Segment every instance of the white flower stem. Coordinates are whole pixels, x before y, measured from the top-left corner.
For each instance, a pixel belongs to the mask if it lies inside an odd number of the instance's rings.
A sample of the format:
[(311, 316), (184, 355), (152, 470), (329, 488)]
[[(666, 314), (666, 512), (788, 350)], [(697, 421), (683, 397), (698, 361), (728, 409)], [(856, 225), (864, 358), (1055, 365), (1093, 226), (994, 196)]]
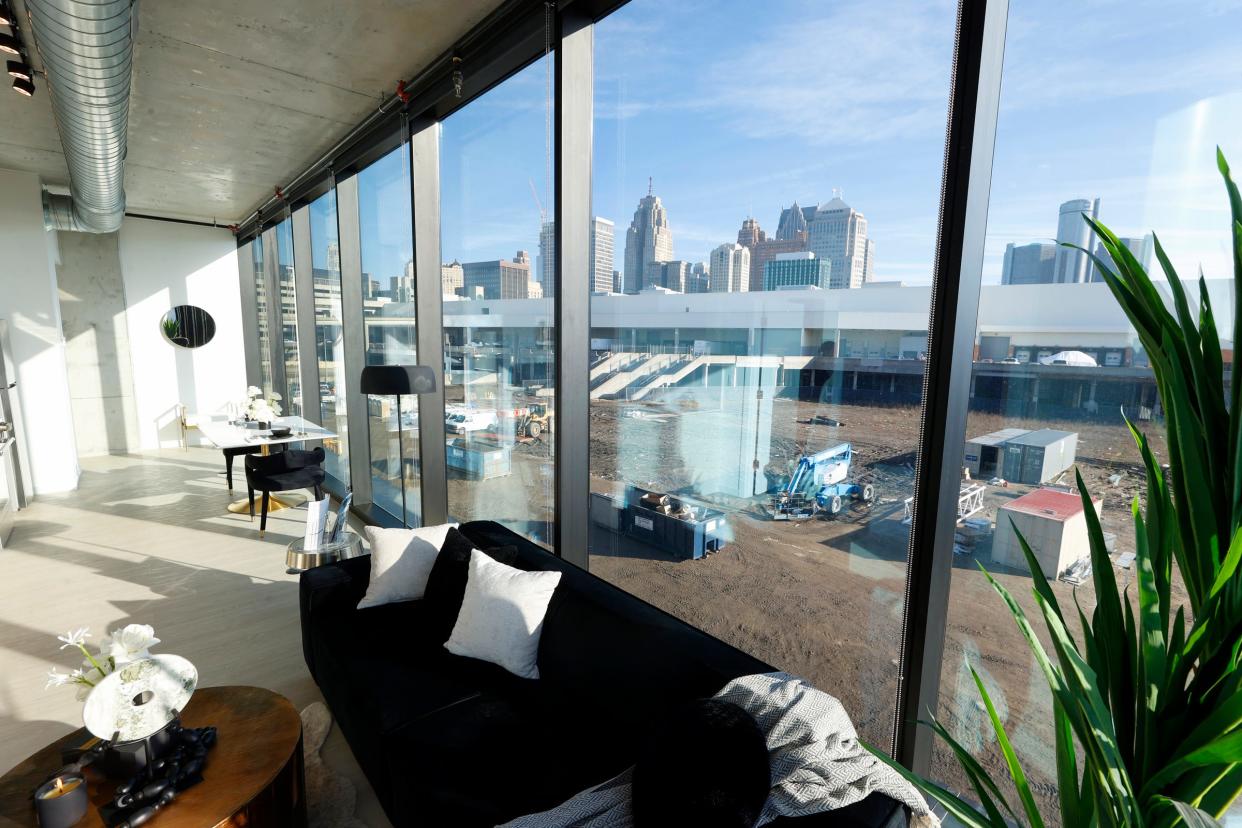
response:
[(99, 671), (101, 675), (107, 675), (107, 671), (104, 670), (83, 644), (78, 644), (79, 648), (94, 668)]

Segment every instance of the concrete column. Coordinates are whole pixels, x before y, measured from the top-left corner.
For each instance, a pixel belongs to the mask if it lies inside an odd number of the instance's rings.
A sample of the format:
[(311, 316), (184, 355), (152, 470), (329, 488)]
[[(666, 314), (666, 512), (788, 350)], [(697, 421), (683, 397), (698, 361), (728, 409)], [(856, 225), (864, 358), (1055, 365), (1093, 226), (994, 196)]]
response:
[(1090, 402), (1094, 402), (1097, 388), (1098, 381), (1094, 379), (1090, 380), (1088, 400)]
[(969, 396), (973, 399), (976, 395), (976, 386), (977, 376), (972, 373), (970, 383), (969, 392)]
[(0, 170), (0, 189), (6, 196), (0, 200), (0, 247), (5, 253), (0, 313), (7, 317), (20, 406), (19, 440), (23, 442), (21, 459), (27, 496), (75, 490), (80, 472), (78, 463), (59, 298), (55, 269), (59, 256), (56, 234), (44, 231), (40, 179), (32, 173)]

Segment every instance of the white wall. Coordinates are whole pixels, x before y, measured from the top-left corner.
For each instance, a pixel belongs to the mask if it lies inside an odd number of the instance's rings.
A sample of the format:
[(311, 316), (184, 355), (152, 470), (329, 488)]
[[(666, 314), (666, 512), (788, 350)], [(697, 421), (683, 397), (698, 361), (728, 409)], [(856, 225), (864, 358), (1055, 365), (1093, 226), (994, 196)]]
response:
[(40, 179), (34, 174), (0, 169), (0, 251), (0, 317), (9, 319), (11, 345), (16, 366), (25, 446), (24, 460), (36, 495), (73, 490), (77, 485), (79, 474), (56, 276), (56, 234), (44, 231)]
[[(126, 217), (120, 232), (120, 256), (126, 303), (138, 427), (142, 448), (173, 447), (179, 443), (176, 409), (180, 403), (199, 416), (223, 414), (228, 404), (244, 398), (246, 381), (238, 270), (234, 237), (229, 230)], [(181, 304), (197, 305), (212, 315), (217, 327), (214, 339), (203, 347), (187, 350), (166, 341), (159, 322), (170, 308)]]

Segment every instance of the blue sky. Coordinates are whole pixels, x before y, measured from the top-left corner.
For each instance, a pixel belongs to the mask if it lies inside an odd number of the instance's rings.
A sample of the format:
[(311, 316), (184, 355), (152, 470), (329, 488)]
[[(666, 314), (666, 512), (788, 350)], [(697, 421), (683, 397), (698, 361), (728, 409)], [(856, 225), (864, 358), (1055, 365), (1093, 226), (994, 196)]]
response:
[[(774, 233), (779, 210), (795, 199), (804, 206), (830, 199), (835, 188), (867, 218), (877, 246), (876, 278), (926, 284), (932, 271), (955, 11), (947, 0), (874, 0), (870, 2), (699, 0), (634, 0), (596, 27), (594, 212), (617, 222), (619, 266), (626, 226), (650, 176), (669, 213), (676, 258), (703, 260), (713, 246), (733, 239), (748, 214)], [(1103, 220), (1124, 236), (1156, 229), (1185, 277), (1202, 265), (1210, 276), (1227, 276), (1227, 216), (1212, 152), (1218, 142), (1242, 169), (1242, 53), (1242, 3), (1210, 0), (1159, 3), (1135, 0), (1012, 0), (989, 220), (984, 281), (998, 281), (1004, 245), (1049, 239), (1055, 232), (1058, 205), (1069, 198), (1101, 196)], [(549, 211), (545, 148), (547, 62), (541, 60), (444, 121), (442, 140), (442, 251), (445, 261), (511, 257), (519, 248), (537, 254), (540, 200)], [(372, 168), (371, 226), (363, 183), (365, 268), (385, 278), (400, 271), (408, 253), (408, 204), (403, 205), (401, 158), (392, 157), (381, 174)]]

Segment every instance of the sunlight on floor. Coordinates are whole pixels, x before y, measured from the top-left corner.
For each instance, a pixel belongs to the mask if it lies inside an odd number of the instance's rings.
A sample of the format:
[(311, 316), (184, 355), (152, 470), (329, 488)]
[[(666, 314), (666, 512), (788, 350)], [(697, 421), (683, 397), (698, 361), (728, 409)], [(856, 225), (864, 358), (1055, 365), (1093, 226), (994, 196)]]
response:
[[(79, 666), (68, 650), (61, 653), (56, 636), (71, 628), (89, 627), (96, 644), (108, 631), (129, 623), (152, 624), (161, 642), (156, 651), (183, 655), (197, 666), (203, 686), (236, 684), (264, 686), (288, 696), (299, 709), (321, 697), (306, 669), (301, 652), (297, 576), (285, 573), (285, 546), (302, 535), (306, 509), (293, 507), (270, 514), (265, 538), (259, 539), (259, 518), (227, 512), (227, 505), (245, 496), (244, 472), (235, 467), (236, 492), (227, 491), (220, 453), (204, 448), (85, 459), (79, 490), (66, 495), (43, 497), (20, 514), (9, 546), (0, 552), (0, 773), (7, 770), (51, 740), (81, 725), (81, 706), (69, 688), (44, 689), (47, 672), (54, 666), (64, 672)], [(372, 828), (388, 824), (338, 731), (334, 731), (323, 751), (330, 764), (353, 779), (359, 790), (359, 816)], [(291, 493), (293, 502), (304, 503), (308, 494)]]

